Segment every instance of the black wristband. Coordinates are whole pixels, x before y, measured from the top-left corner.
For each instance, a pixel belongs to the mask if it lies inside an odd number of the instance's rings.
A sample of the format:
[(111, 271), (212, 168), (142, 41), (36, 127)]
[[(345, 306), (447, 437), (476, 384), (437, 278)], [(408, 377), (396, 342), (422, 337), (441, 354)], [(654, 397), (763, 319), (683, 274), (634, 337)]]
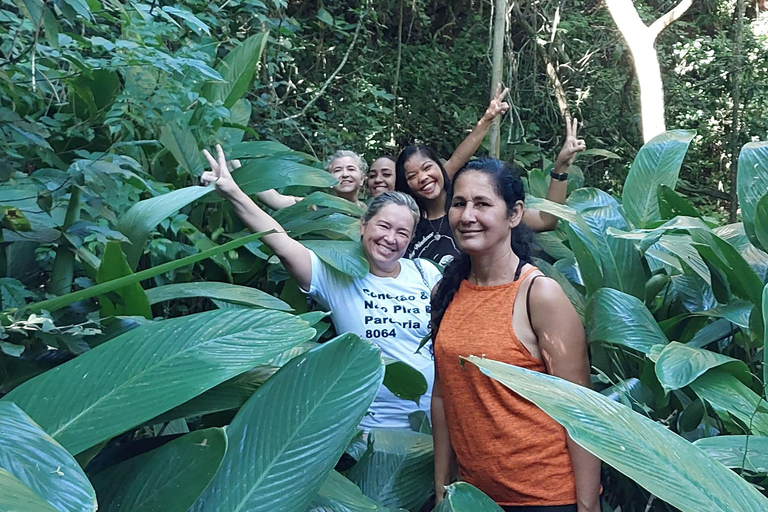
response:
[(550, 173), (551, 178), (556, 180), (559, 181), (566, 181), (568, 178), (568, 173), (556, 173), (553, 169)]

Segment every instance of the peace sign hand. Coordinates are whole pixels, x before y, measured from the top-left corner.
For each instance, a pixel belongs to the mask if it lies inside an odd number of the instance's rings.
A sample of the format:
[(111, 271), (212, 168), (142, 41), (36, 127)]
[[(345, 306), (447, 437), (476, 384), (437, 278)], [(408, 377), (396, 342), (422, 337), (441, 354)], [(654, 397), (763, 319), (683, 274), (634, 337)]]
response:
[(505, 113), (509, 110), (510, 106), (507, 102), (503, 101), (509, 92), (509, 88), (505, 88), (502, 92), (501, 83), (499, 83), (496, 89), (493, 97), (482, 119), (489, 122), (494, 120), (497, 116)]
[(216, 145), (217, 158), (214, 158), (208, 150), (204, 149), (203, 153), (211, 168), (211, 171), (205, 171), (201, 176), (200, 180), (202, 185), (206, 186), (214, 182), (218, 194), (223, 197), (232, 197), (241, 190), (234, 180), (231, 175), (231, 171), (241, 166), (239, 160), (227, 161), (221, 145)]
[(565, 168), (559, 172), (566, 172), (568, 167), (574, 162), (577, 153), (586, 150), (586, 144), (584, 140), (577, 137), (578, 121), (576, 118), (571, 119), (570, 116), (566, 116), (566, 138), (562, 148), (557, 158), (555, 166), (560, 169)]

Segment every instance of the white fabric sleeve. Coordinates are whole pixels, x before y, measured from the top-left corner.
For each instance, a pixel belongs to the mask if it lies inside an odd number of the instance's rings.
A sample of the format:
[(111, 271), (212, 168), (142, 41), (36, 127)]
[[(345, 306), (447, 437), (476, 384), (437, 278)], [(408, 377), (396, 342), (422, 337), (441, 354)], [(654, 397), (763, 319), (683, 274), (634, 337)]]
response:
[(311, 262), (311, 280), (309, 290), (301, 290), (326, 308), (330, 307), (327, 300), (336, 281), (329, 268), (313, 251), (309, 250)]
[(432, 289), (442, 278), (442, 274), (435, 263), (434, 264), (431, 260), (420, 258), (419, 261), (424, 272), (428, 284)]

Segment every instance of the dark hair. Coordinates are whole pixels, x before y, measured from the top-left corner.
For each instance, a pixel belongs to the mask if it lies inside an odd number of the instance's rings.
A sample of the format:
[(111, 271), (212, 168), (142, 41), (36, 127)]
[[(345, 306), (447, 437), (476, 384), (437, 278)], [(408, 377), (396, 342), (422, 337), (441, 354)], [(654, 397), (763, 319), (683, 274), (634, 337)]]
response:
[(391, 161), (391, 162), (396, 164), (397, 160), (394, 156), (386, 154), (387, 155), (382, 155), (374, 159), (374, 162), (379, 159), (386, 159)]
[(395, 184), (395, 190), (409, 194), (415, 199), (422, 212), (426, 212), (426, 206), (422, 198), (412, 191), (407, 182), (405, 175), (405, 163), (412, 157), (419, 154), (435, 162), (438, 166), (443, 176), (444, 188), (446, 194), (450, 194), (451, 185), (451, 181), (441, 161), (435, 152), (431, 148), (418, 144), (410, 145), (403, 149), (399, 155), (395, 164), (396, 167), (395, 172), (396, 179)]
[[(512, 214), (515, 204), (525, 198), (525, 193), (522, 181), (516, 168), (498, 159), (486, 158), (480, 158), (469, 162), (461, 169), (457, 173), (454, 178), (454, 183), (464, 174), (471, 171), (484, 173), (491, 178), (494, 190), (506, 202), (508, 215)], [(452, 260), (446, 268), (431, 301), (432, 329), (434, 341), (441, 321), (461, 282), (468, 277), (471, 270), (471, 261), (469, 255), (463, 252), (459, 256)], [(531, 229), (521, 223), (512, 230), (511, 242), (512, 250), (522, 261), (529, 262), (531, 255)], [(446, 212), (449, 208), (452, 200), (453, 190), (448, 191), (446, 206)]]

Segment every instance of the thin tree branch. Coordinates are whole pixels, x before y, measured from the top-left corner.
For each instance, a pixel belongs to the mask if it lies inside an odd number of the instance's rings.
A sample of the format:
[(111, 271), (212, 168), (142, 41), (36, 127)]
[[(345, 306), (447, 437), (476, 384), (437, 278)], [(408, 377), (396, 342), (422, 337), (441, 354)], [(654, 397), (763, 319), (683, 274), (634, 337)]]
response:
[(652, 23), (652, 24), (649, 28), (650, 33), (654, 40), (665, 28), (678, 19), (692, 6), (694, 0), (681, 0), (675, 7)]
[(279, 122), (283, 122), (295, 119), (304, 115), (323, 94), (331, 82), (339, 73), (346, 63), (352, 50), (355, 46), (361, 28), (363, 24), (363, 20), (367, 11), (363, 10), (361, 13), (352, 41), (345, 54), (340, 64), (329, 77), (317, 93), (302, 109), (299, 113), (289, 116), (278, 121)]

